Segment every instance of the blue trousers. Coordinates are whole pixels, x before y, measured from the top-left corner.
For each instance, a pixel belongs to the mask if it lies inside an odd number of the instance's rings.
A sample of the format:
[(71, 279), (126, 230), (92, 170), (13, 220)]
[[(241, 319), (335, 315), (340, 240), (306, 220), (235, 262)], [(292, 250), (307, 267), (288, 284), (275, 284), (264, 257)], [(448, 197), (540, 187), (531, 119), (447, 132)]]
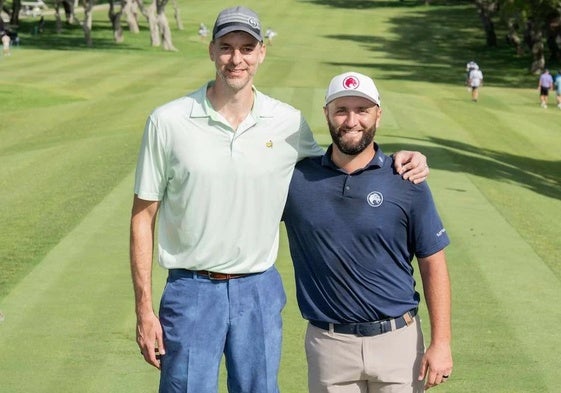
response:
[(278, 271), (273, 267), (265, 272), (225, 281), (214, 281), (187, 270), (176, 269), (170, 270), (160, 305), (160, 319), (164, 333), (165, 354), (161, 360), (160, 393), (218, 393), (218, 378), (221, 359), (224, 354), (227, 371), (227, 384), (229, 393), (279, 393), (277, 378), (280, 361), (282, 337), (282, 327), (281, 312), (286, 302), (286, 297)]

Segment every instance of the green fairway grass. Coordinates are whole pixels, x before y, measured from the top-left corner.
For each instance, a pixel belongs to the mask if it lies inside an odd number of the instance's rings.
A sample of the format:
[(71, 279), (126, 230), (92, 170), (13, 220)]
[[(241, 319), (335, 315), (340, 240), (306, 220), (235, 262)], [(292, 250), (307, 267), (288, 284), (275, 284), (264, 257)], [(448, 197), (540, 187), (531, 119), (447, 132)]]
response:
[[(511, 47), (488, 50), (476, 11), (469, 1), (436, 1), (425, 7), (424, 1), (372, 0), (283, 0), (267, 3), (251, 0), (243, 2), (260, 13), (264, 25), (278, 32), (256, 79), (257, 88), (302, 110), (321, 145), (330, 143), (322, 110), (325, 89), (332, 75), (352, 69), (373, 76), (382, 95), (382, 121), (376, 137), (385, 153), (409, 148), (426, 154), (431, 170), (429, 182), (452, 243), (447, 251), (453, 290), (454, 373), (448, 382), (434, 391), (452, 393), (555, 393), (561, 391), (557, 380), (561, 337), (556, 328), (561, 322), (561, 265), (557, 254), (561, 248), (561, 111), (551, 102), (547, 111), (539, 107), (536, 76), (528, 74), (529, 56), (513, 57)], [(126, 31), (123, 45), (114, 45), (105, 10), (95, 11), (93, 48), (84, 47), (78, 26), (66, 26), (61, 36), (54, 33), (54, 19), (47, 15), (45, 33), (30, 36), (36, 18), (22, 19), (20, 48), (13, 48), (11, 57), (0, 57), (0, 313), (0, 393), (157, 392), (158, 373), (141, 359), (135, 340), (135, 315), (128, 263), (128, 230), (136, 156), (146, 117), (153, 108), (197, 88), (214, 76), (206, 45), (200, 42), (196, 32), (200, 21), (211, 27), (218, 11), (236, 2), (212, 0), (180, 3), (185, 30), (177, 31), (169, 5), (168, 13), (177, 53), (150, 47), (146, 22), (136, 37)], [(279, 385), (283, 393), (306, 393), (306, 367), (303, 342), (306, 325), (298, 312), (285, 233), (281, 224), (281, 244), (277, 266), (283, 275), (288, 301), (284, 314), (284, 342)], [(464, 84), (466, 62), (475, 58), (486, 76), (478, 104), (472, 102)], [(164, 285), (165, 271), (154, 266), (155, 303)], [(420, 305), (426, 337), (430, 336), (425, 304)], [(222, 370), (220, 392), (226, 392)]]

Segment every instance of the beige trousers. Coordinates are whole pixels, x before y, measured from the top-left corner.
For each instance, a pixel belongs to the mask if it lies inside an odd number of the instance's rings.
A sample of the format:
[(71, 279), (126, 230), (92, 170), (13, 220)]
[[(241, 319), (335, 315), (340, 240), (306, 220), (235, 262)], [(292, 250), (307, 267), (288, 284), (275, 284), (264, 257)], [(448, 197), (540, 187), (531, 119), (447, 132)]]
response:
[(361, 337), (349, 334), (341, 334), (319, 328), (308, 324), (306, 333), (305, 344), (308, 366), (308, 385), (310, 393), (416, 393), (423, 392), (424, 381), (417, 380), (424, 349), (423, 337), (418, 316), (416, 316), (413, 324), (391, 332), (371, 337)]

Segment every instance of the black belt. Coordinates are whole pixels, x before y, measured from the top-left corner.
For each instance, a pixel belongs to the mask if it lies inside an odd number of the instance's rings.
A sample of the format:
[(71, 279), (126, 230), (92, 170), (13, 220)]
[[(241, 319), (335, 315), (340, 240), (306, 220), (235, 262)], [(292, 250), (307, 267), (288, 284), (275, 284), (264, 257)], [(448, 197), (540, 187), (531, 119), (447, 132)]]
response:
[[(374, 336), (396, 330), (412, 324), (418, 310), (415, 308), (396, 318), (391, 318), (370, 322), (337, 324), (312, 320), (309, 321), (311, 325), (326, 330), (330, 330), (330, 326), (333, 326), (333, 331), (337, 333), (352, 334), (359, 336)], [(395, 321), (395, 327), (392, 326), (392, 321)]]

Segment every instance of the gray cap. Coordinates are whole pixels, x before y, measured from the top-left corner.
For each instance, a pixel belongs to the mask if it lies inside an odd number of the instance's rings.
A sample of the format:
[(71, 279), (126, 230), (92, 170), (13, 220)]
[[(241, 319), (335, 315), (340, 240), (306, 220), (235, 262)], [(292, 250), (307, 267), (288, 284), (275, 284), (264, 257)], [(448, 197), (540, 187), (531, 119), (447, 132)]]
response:
[(243, 31), (251, 35), (259, 41), (263, 41), (261, 29), (261, 24), (258, 15), (251, 9), (241, 6), (231, 7), (220, 12), (215, 22), (213, 30), (213, 40), (221, 37), (233, 31)]

